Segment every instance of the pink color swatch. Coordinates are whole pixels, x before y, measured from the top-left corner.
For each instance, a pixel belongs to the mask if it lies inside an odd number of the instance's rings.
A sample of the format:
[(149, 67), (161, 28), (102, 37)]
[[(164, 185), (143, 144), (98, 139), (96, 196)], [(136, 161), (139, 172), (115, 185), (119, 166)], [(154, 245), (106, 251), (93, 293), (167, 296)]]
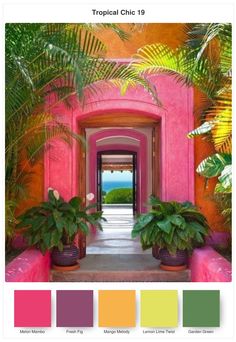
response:
[(14, 327), (51, 327), (51, 290), (14, 290)]

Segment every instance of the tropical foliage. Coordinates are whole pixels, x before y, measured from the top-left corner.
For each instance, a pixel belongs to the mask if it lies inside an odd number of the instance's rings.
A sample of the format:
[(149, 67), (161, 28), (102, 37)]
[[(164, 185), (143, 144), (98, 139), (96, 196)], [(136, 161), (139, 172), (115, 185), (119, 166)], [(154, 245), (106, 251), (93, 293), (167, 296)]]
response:
[(185, 45), (175, 50), (161, 44), (151, 44), (139, 49), (132, 62), (132, 66), (139, 75), (147, 75), (151, 73), (165, 73), (173, 76), (181, 84), (197, 86), (208, 98), (205, 102), (206, 107), (202, 112), (202, 125), (188, 134), (189, 139), (200, 134), (208, 135), (213, 142), (215, 147), (216, 153), (202, 161), (198, 167), (197, 172), (208, 179), (212, 177), (218, 177), (218, 182), (215, 189), (215, 193), (220, 201), (224, 200), (224, 207), (223, 214), (226, 216), (228, 223), (231, 219), (231, 205), (232, 171), (231, 162), (232, 140), (232, 93), (231, 85), (232, 63), (232, 32), (231, 24), (215, 23), (209, 24), (196, 24), (186, 25), (186, 29), (188, 33), (188, 38)]
[[(213, 142), (217, 153), (210, 156), (201, 162), (197, 169), (197, 172), (207, 178), (218, 177), (218, 181), (215, 188), (215, 196), (223, 210), (222, 213), (226, 217), (226, 221), (230, 226), (231, 222), (231, 209), (232, 205), (231, 201), (232, 185), (232, 162), (231, 158), (232, 150), (232, 87), (231, 83), (232, 67), (232, 32), (231, 24), (224, 24), (200, 24), (192, 31), (192, 35), (196, 34), (190, 41), (195, 42), (196, 46), (197, 58), (201, 58), (207, 48), (208, 50), (208, 59), (210, 59), (212, 64), (217, 64), (221, 71), (222, 76), (219, 81), (220, 89), (214, 94), (212, 104), (204, 113), (204, 118), (205, 122), (195, 130), (189, 133), (189, 137), (203, 134), (209, 136)], [(218, 56), (211, 56), (211, 44), (214, 42), (219, 45)], [(203, 125), (209, 123), (209, 129), (205, 131)], [(198, 41), (200, 33), (202, 36), (201, 45)]]
[(131, 188), (116, 188), (118, 189), (114, 189), (108, 192), (105, 197), (105, 203), (108, 204), (128, 204), (133, 202), (133, 192)]
[(50, 189), (48, 195), (48, 202), (43, 202), (37, 206), (30, 208), (18, 218), (18, 223), (16, 227), (18, 229), (26, 228), (24, 234), (29, 246), (38, 246), (43, 253), (46, 251), (56, 247), (61, 251), (63, 250), (63, 244), (72, 244), (76, 234), (80, 231), (87, 235), (89, 232), (88, 224), (92, 224), (94, 227), (98, 227), (102, 231), (102, 227), (100, 221), (105, 220), (102, 216), (102, 212), (98, 211), (97, 212), (89, 213), (90, 209), (95, 208), (96, 204), (91, 205), (84, 207), (82, 203), (82, 199), (78, 197), (74, 197), (68, 202), (64, 201), (62, 197), (60, 197), (57, 191)]
[(161, 248), (166, 248), (171, 254), (175, 254), (177, 250), (187, 250), (191, 251), (193, 247), (199, 246), (204, 243), (204, 238), (208, 233), (209, 228), (206, 219), (198, 210), (198, 209), (189, 202), (180, 203), (175, 201), (169, 202), (164, 202), (154, 196), (150, 196), (150, 205), (152, 205), (152, 209), (147, 213), (140, 215), (132, 231), (132, 238), (138, 237), (139, 235), (143, 250), (147, 249), (157, 245)]

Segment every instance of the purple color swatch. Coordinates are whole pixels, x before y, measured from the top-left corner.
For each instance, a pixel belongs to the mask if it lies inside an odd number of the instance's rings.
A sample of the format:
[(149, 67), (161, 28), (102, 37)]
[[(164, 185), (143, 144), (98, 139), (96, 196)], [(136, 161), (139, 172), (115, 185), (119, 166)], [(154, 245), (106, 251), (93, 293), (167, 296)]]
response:
[(56, 295), (57, 297), (56, 311), (57, 313), (57, 327), (93, 327), (93, 290), (58, 290)]

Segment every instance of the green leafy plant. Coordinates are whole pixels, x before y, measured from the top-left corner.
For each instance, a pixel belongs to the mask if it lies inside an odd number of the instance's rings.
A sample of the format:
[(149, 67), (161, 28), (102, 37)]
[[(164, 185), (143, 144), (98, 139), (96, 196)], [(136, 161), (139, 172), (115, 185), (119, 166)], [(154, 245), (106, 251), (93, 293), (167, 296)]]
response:
[(48, 202), (43, 202), (38, 206), (32, 207), (23, 214), (18, 217), (18, 223), (16, 227), (18, 229), (26, 228), (24, 235), (29, 245), (39, 247), (44, 254), (46, 250), (50, 250), (54, 247), (57, 247), (61, 252), (63, 249), (63, 245), (68, 244), (72, 244), (76, 234), (80, 231), (87, 235), (89, 232), (89, 228), (88, 223), (102, 230), (101, 220), (105, 220), (102, 216), (102, 212), (98, 211), (90, 213), (89, 210), (96, 207), (96, 204), (92, 204), (86, 207), (83, 206), (82, 199), (78, 197), (74, 197), (68, 202), (64, 201), (55, 190), (49, 190), (48, 195)]
[(138, 217), (131, 234), (133, 238), (140, 236), (141, 245), (144, 250), (157, 245), (161, 248), (166, 248), (170, 254), (175, 254), (177, 250), (192, 250), (194, 246), (204, 244), (204, 237), (207, 236), (209, 227), (206, 219), (192, 203), (188, 202), (181, 203), (173, 201), (167, 202), (162, 201), (158, 198), (151, 196), (150, 199), (150, 205), (152, 205), (152, 209), (148, 213), (142, 214)]
[(112, 190), (106, 194), (105, 201), (106, 204), (127, 204), (132, 203), (133, 199), (133, 192), (131, 188), (118, 188)]

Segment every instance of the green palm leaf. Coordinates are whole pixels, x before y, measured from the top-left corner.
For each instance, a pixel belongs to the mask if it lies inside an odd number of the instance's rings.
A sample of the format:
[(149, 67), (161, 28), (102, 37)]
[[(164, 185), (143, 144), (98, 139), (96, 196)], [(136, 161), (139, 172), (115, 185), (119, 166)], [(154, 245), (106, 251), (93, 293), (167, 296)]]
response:
[(151, 44), (139, 49), (136, 55), (134, 55), (134, 61), (132, 66), (138, 74), (163, 73), (170, 75), (176, 79), (179, 82), (188, 86), (195, 85), (200, 88), (211, 98), (219, 89), (219, 80), (222, 80), (223, 75), (220, 69), (213, 64), (206, 58), (202, 58), (198, 61), (196, 61), (191, 49), (187, 47), (183, 47), (174, 50), (163, 44)]

